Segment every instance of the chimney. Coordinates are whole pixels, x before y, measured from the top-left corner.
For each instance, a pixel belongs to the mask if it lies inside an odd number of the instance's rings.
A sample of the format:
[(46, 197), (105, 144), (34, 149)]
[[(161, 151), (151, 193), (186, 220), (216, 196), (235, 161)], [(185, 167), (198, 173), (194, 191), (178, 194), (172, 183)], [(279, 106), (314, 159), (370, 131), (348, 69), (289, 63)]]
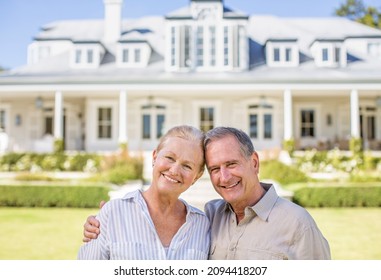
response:
[(123, 0), (104, 0), (105, 11), (104, 26), (104, 38), (103, 38), (106, 43), (114, 43), (119, 40), (121, 33), (122, 10)]

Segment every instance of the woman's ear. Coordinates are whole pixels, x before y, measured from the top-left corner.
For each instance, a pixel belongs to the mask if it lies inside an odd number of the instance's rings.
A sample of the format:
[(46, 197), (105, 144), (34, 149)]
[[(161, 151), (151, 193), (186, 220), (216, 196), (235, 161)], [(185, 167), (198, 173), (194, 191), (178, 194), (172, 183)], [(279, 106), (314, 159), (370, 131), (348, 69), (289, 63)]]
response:
[(154, 166), (157, 156), (157, 150), (155, 150), (157, 149), (153, 150), (152, 157), (153, 158), (152, 162), (152, 166)]

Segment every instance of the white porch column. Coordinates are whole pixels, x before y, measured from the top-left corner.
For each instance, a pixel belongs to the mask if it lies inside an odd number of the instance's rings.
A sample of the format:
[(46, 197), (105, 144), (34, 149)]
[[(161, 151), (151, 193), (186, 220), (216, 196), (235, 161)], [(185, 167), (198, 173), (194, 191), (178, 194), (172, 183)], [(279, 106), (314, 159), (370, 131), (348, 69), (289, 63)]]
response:
[(291, 90), (286, 89), (283, 94), (284, 96), (284, 140), (289, 140), (293, 138), (293, 125), (292, 106), (292, 95)]
[(359, 111), (359, 98), (358, 91), (354, 89), (354, 90), (351, 91), (350, 98), (350, 106), (351, 126), (351, 137), (356, 138), (360, 138), (360, 127), (359, 120), (360, 116)]
[(54, 116), (54, 138), (63, 140), (63, 99), (62, 92), (60, 91), (56, 91), (55, 96)]
[(119, 140), (118, 138), (119, 144), (123, 143), (127, 143), (128, 138), (127, 129), (127, 101), (128, 103), (127, 97), (127, 93), (125, 90), (121, 90), (119, 94)]

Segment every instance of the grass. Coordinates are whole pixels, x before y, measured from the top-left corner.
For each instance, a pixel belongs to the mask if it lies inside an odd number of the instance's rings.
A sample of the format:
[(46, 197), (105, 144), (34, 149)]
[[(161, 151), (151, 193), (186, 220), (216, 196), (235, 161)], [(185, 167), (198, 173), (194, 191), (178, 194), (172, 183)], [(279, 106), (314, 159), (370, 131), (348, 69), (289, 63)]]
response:
[(97, 210), (87, 209), (51, 208), (0, 208), (0, 259), (17, 260), (55, 260), (76, 259), (77, 252), (82, 242), (82, 238), (83, 224), (87, 216), (97, 212)]
[(315, 219), (320, 229), (330, 244), (332, 259), (341, 260), (381, 260), (381, 208), (313, 208), (308, 210)]
[[(57, 260), (76, 259), (77, 252), (82, 243), (82, 236), (83, 224), (88, 215), (96, 213), (97, 209), (42, 208), (41, 208), (0, 208), (0, 259), (17, 260)], [(315, 219), (321, 230), (330, 243), (332, 256), (333, 259), (348, 260), (381, 260), (381, 208), (330, 208), (316, 209), (307, 209)]]

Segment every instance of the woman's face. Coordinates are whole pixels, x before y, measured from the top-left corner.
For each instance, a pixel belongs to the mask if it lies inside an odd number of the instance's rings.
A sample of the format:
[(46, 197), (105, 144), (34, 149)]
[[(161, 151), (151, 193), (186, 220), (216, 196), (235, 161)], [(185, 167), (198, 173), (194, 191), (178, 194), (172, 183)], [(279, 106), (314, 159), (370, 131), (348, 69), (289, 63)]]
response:
[(189, 188), (202, 174), (203, 167), (201, 167), (203, 160), (203, 155), (201, 147), (197, 143), (177, 137), (170, 137), (165, 142), (160, 150), (153, 152), (154, 165), (153, 166), (153, 180), (152, 185), (157, 187), (158, 190), (162, 192), (169, 192), (178, 196)]

